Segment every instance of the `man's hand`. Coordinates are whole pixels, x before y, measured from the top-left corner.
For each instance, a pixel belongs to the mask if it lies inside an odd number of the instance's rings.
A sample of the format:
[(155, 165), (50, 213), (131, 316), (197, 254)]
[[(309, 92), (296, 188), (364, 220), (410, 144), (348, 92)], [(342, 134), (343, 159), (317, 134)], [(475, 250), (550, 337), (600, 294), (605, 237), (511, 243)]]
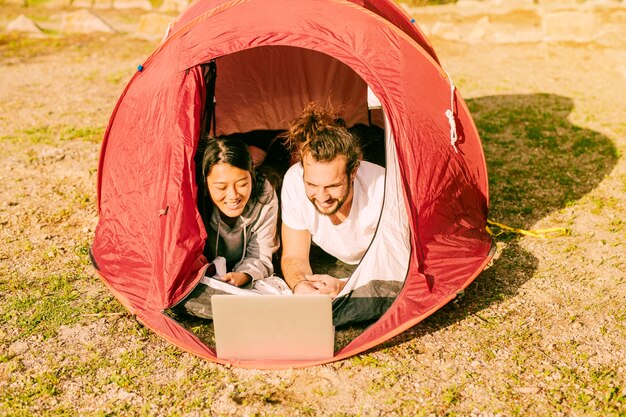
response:
[(313, 281), (311, 281), (304, 279), (297, 284), (294, 290), (294, 294), (319, 294), (318, 288), (319, 284)]
[(228, 283), (239, 287), (247, 284), (252, 280), (251, 276), (245, 273), (241, 272), (231, 272), (226, 274), (220, 278), (223, 281)]
[(332, 297), (335, 298), (345, 285), (345, 282), (329, 275), (315, 274), (305, 276), (306, 280), (299, 283), (296, 287), (294, 293), (297, 294), (328, 294)]

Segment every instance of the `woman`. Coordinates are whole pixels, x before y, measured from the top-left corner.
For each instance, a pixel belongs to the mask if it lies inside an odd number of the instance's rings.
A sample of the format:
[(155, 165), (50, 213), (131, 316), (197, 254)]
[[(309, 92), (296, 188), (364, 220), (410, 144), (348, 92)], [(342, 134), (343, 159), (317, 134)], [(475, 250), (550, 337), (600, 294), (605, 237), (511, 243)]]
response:
[[(272, 186), (263, 175), (255, 170), (247, 145), (241, 139), (217, 137), (204, 140), (197, 153), (197, 161), (198, 207), (207, 231), (204, 255), (217, 266), (225, 259), (226, 271), (218, 271), (218, 278), (237, 287), (254, 287), (256, 281), (261, 281), (273, 274), (272, 256), (278, 248), (277, 225), (279, 204), (277, 196)], [(219, 293), (229, 293), (210, 288), (206, 277), (180, 305), (187, 313), (205, 318), (211, 318), (210, 296)]]
[(272, 186), (261, 174), (255, 171), (250, 153), (246, 144), (239, 139), (227, 138), (209, 138), (206, 142), (202, 157), (200, 187), (199, 209), (207, 230), (207, 237), (204, 253), (209, 261), (219, 257), (225, 258), (228, 272), (219, 278), (235, 286), (243, 286), (253, 281), (273, 275), (272, 257), (278, 248), (277, 232), (278, 208), (278, 199)]

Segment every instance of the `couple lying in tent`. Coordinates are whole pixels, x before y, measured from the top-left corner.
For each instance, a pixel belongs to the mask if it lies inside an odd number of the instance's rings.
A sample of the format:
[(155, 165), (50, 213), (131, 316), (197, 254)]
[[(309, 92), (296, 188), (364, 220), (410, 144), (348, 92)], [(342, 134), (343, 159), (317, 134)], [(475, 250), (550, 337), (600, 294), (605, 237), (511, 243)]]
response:
[[(384, 188), (385, 170), (380, 166), (361, 160), (361, 150), (357, 139), (325, 109), (311, 102), (300, 116), (291, 122), (287, 135), (290, 144), (295, 146), (300, 161), (289, 168), (284, 176), (281, 193), (282, 239), (282, 255), (280, 261), (284, 281), (274, 275), (272, 259), (279, 247), (277, 230), (279, 221), (279, 201), (274, 187), (262, 172), (255, 168), (253, 151), (239, 138), (210, 138), (201, 149), (201, 174), (198, 179), (199, 195), (199, 209), (207, 231), (204, 254), (217, 268), (217, 277), (232, 286), (245, 288), (272, 287), (278, 294), (327, 294), (335, 298), (345, 286), (345, 279), (325, 274), (313, 274), (309, 258), (312, 241), (326, 252), (353, 269), (360, 262), (374, 235), (382, 207)], [(186, 313), (205, 318), (212, 318), (210, 295), (231, 292), (218, 290), (205, 278), (179, 306)], [(227, 268), (218, 267), (224, 259)]]

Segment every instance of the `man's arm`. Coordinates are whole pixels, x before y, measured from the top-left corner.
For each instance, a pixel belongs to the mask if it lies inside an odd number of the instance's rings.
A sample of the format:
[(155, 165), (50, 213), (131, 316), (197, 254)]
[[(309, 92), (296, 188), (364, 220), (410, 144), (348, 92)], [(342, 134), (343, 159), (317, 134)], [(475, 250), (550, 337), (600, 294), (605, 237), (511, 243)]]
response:
[(283, 223), (282, 228), (283, 252), (281, 260), (281, 264), (282, 270), (285, 280), (291, 289), (297, 294), (317, 293), (322, 294), (328, 294), (334, 297), (339, 293), (346, 283), (328, 275), (313, 275), (309, 260), (311, 237), (310, 233), (306, 230), (295, 230)]
[(294, 293), (309, 293), (316, 292), (313, 284), (306, 281), (306, 276), (312, 274), (312, 271), (309, 260), (309, 256), (311, 240), (311, 234), (306, 230), (295, 230), (283, 223), (282, 226), (282, 235), (283, 251), (281, 261), (282, 272), (285, 280)]

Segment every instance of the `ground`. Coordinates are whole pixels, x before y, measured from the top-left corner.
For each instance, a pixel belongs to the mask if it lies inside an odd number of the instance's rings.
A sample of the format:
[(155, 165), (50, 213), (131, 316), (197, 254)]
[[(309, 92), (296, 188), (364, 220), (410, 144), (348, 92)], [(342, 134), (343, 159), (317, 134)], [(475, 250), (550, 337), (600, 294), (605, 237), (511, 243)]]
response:
[[(175, 348), (139, 324), (109, 293), (90, 265), (87, 252), (97, 223), (95, 190), (101, 137), (116, 101), (136, 68), (157, 44), (123, 35), (53, 35), (40, 39), (0, 32), (0, 241), (0, 415), (394, 415), (547, 415), (626, 416), (626, 173), (625, 72), (624, 47), (591, 42), (467, 43), (431, 38), (443, 67), (450, 73), (471, 110), (482, 139), (489, 172), (492, 220), (526, 229), (564, 227), (572, 233), (550, 239), (507, 234), (498, 236), (496, 259), (458, 299), (394, 339), (362, 355), (324, 366), (286, 371), (256, 371), (216, 365)], [(24, 12), (22, 7), (0, 5), (3, 21)]]

